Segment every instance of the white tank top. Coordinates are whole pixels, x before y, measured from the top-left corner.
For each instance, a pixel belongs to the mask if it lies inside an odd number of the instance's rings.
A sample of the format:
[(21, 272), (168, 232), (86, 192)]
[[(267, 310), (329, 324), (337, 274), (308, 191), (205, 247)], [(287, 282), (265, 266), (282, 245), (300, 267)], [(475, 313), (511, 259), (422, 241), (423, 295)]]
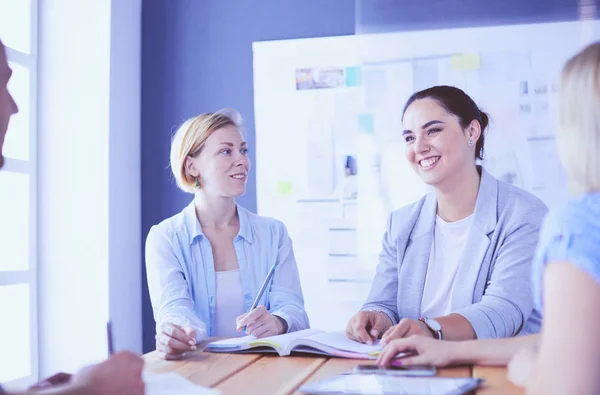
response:
[(244, 297), (241, 284), (240, 271), (238, 269), (229, 271), (219, 271), (215, 272), (216, 284), (215, 319), (215, 329), (214, 336), (225, 337), (246, 336), (245, 332), (236, 332), (236, 318), (245, 313)]

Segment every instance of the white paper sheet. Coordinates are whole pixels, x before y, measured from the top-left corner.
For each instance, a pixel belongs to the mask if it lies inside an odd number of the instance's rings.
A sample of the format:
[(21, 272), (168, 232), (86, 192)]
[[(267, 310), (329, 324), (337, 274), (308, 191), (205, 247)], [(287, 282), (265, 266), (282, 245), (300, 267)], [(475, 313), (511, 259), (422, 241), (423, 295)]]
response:
[(221, 391), (197, 385), (191, 382), (178, 374), (173, 372), (156, 374), (147, 371), (143, 373), (143, 378), (146, 386), (145, 395), (164, 395), (168, 394), (187, 395), (217, 395), (221, 394)]

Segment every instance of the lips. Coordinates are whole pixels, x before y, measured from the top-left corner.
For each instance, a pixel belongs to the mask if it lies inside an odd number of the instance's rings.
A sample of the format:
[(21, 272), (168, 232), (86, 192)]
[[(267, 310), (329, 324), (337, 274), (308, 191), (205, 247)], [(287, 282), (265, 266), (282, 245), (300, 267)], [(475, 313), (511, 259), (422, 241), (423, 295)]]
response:
[(419, 165), (424, 169), (427, 169), (432, 167), (439, 161), (440, 157), (441, 156), (432, 156), (434, 157), (429, 157), (418, 161)]
[(244, 173), (239, 173), (235, 174), (229, 176), (232, 178), (238, 180), (242, 180), (246, 179), (247, 175)]

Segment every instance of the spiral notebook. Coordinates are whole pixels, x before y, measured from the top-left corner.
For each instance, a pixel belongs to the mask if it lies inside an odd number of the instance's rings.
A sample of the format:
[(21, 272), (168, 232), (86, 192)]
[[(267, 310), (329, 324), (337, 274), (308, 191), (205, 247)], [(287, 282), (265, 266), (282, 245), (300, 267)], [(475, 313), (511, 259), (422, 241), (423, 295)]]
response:
[(382, 351), (378, 340), (372, 345), (364, 344), (348, 339), (344, 332), (326, 332), (315, 329), (308, 329), (295, 332), (274, 336), (259, 339), (253, 336), (240, 337), (213, 342), (208, 344), (204, 351), (233, 353), (240, 352), (268, 352), (277, 353), (281, 356), (287, 356), (294, 352), (326, 355), (330, 356), (355, 359), (374, 359)]

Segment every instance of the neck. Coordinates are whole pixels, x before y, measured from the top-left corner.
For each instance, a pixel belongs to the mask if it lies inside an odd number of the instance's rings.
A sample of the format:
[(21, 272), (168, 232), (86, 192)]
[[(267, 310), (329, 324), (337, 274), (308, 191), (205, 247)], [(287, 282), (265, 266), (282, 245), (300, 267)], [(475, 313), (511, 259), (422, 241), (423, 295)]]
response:
[(480, 177), (476, 167), (471, 165), (463, 171), (455, 174), (442, 185), (435, 188), (438, 205), (438, 212), (445, 221), (452, 222), (458, 221), (469, 216), (474, 212), (478, 194), (480, 181)]
[(217, 197), (211, 196), (201, 189), (195, 195), (194, 203), (197, 217), (202, 227), (207, 227), (222, 228), (231, 225), (237, 225), (239, 222), (236, 206), (235, 198)]

